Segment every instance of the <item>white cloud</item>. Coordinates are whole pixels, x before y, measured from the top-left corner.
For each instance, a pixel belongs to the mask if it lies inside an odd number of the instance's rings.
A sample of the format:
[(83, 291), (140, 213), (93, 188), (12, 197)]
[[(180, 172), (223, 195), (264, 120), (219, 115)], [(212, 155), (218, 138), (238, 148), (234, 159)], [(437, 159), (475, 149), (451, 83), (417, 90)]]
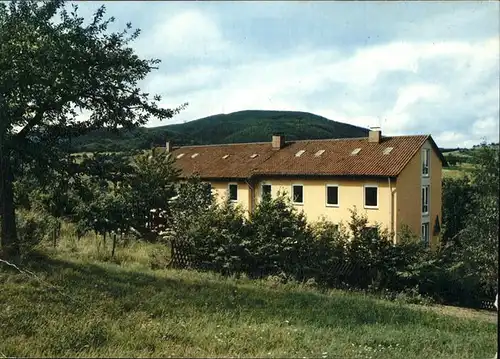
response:
[(467, 135), (463, 133), (459, 133), (452, 131), (445, 131), (438, 134), (433, 135), (434, 139), (440, 147), (447, 148), (453, 148), (457, 146), (458, 143), (460, 147), (469, 147), (474, 144), (478, 143), (467, 139)]
[[(334, 120), (366, 127), (380, 124), (386, 134), (431, 133), (442, 146), (463, 144), (469, 141), (480, 141), (482, 137), (497, 142), (499, 103), (499, 38), (482, 35), (479, 30), (469, 37), (467, 31), (482, 21), (489, 11), (477, 10), (470, 19), (463, 19), (467, 11), (442, 11), (438, 17), (443, 20), (443, 24), (438, 24), (435, 17), (429, 16), (407, 24), (389, 40), (368, 46), (359, 42), (346, 52), (341, 42), (324, 47), (302, 42), (277, 53), (259, 48), (258, 41), (247, 42), (243, 34), (253, 35), (255, 28), (247, 23), (245, 31), (232, 31), (222, 13), (217, 13), (215, 5), (185, 6), (173, 11), (159, 11), (152, 16), (136, 46), (141, 55), (163, 59), (159, 70), (150, 74), (144, 85), (145, 91), (162, 94), (164, 107), (174, 107), (189, 101), (189, 107), (168, 123), (181, 122), (211, 115), (249, 109), (270, 109), (308, 111)], [(308, 11), (310, 21), (314, 20), (313, 9), (321, 19), (321, 7), (315, 10), (305, 2), (302, 8), (280, 5), (261, 7), (251, 7), (251, 15), (246, 13), (247, 5), (239, 7), (235, 14), (242, 22), (247, 17), (260, 21), (264, 18), (271, 19), (283, 7), (285, 17), (299, 16), (300, 11)], [(282, 29), (269, 28), (269, 36), (288, 33)], [(332, 24), (334, 31), (344, 29), (340, 24)], [(383, 28), (390, 28), (397, 19), (392, 19)], [(461, 37), (457, 25), (466, 26)], [(159, 121), (151, 121), (150, 126), (160, 125)], [(422, 29), (423, 36), (415, 36)], [(266, 31), (256, 31), (261, 35)]]
[(231, 49), (231, 44), (224, 37), (217, 23), (209, 16), (200, 11), (192, 9), (188, 9), (172, 16), (167, 16), (149, 32), (147, 32), (138, 45), (138, 50), (143, 53), (157, 57), (173, 57), (195, 59), (202, 59), (211, 56), (225, 53)]
[[(476, 123), (476, 130), (467, 134), (477, 140), (485, 134), (489, 139), (499, 131), (492, 132), (498, 105), (498, 39), (488, 39), (476, 42), (406, 43), (394, 43), (362, 49), (348, 57), (343, 57), (335, 50), (298, 52), (289, 57), (246, 62), (223, 68), (207, 65), (192, 68), (183, 73), (162, 76), (160, 81), (151, 81), (150, 88), (165, 95), (164, 97), (172, 106), (187, 101), (191, 105), (176, 118), (177, 121), (190, 120), (214, 114), (249, 109), (274, 109), (307, 111), (339, 121), (367, 127), (382, 124), (384, 132), (395, 135), (413, 132), (434, 134), (445, 143), (465, 140), (463, 134), (442, 131), (452, 123), (439, 124), (442, 113), (468, 110), (474, 116), (467, 121)], [(388, 91), (384, 101), (384, 111), (377, 113), (370, 97), (386, 90), (379, 79), (382, 73), (395, 73), (410, 74), (418, 79), (407, 84), (397, 79), (391, 85), (399, 89), (392, 95)], [(432, 74), (433, 65), (447, 63), (446, 73)], [(317, 98), (312, 102), (308, 99), (317, 93)], [(483, 90), (476, 92), (479, 85), (483, 86)], [(457, 132), (465, 129), (457, 127)], [(439, 112), (433, 117), (434, 110)]]
[(492, 117), (488, 117), (486, 118), (477, 120), (473, 123), (472, 128), (472, 132), (476, 137), (485, 138), (491, 138), (492, 135), (498, 135), (499, 131), (499, 120)]

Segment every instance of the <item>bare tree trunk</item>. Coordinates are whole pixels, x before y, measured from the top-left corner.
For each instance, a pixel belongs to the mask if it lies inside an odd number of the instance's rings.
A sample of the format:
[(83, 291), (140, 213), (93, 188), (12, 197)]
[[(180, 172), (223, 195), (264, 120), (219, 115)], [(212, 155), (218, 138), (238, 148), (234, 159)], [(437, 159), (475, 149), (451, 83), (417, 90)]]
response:
[(9, 258), (14, 258), (20, 256), (20, 251), (16, 227), (13, 185), (14, 177), (12, 171), (9, 153), (2, 148), (2, 144), (0, 142), (0, 204), (1, 226), (1, 245), (4, 255)]
[(116, 237), (117, 237), (116, 233), (113, 234), (112, 249), (112, 257), (116, 256), (115, 255), (116, 241)]

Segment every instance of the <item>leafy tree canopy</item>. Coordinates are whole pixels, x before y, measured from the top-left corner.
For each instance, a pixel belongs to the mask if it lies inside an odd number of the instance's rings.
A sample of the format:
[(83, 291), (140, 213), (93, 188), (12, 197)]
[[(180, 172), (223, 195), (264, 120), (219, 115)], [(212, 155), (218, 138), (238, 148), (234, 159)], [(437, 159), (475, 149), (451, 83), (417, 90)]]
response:
[[(77, 13), (77, 6), (73, 5), (71, 10), (64, 6), (63, 0), (40, 2), (29, 0), (13, 0), (8, 4), (0, 2), (0, 184), (2, 223), (2, 247), (5, 254), (17, 255), (19, 246), (15, 229), (15, 212), (12, 186), (16, 175), (15, 170), (23, 164), (32, 163), (42, 172), (44, 167), (57, 165), (66, 159), (63, 151), (69, 147), (69, 138), (95, 129), (106, 128), (132, 128), (146, 123), (153, 116), (159, 119), (171, 118), (186, 105), (173, 109), (166, 109), (159, 106), (160, 98), (141, 91), (138, 84), (160, 61), (156, 59), (141, 59), (129, 45), (139, 36), (139, 30), (133, 30), (130, 23), (122, 32), (109, 32), (108, 27), (115, 18), (105, 18), (105, 7), (99, 8), (87, 25)], [(79, 116), (81, 110), (89, 111), (90, 115), (85, 121)]]

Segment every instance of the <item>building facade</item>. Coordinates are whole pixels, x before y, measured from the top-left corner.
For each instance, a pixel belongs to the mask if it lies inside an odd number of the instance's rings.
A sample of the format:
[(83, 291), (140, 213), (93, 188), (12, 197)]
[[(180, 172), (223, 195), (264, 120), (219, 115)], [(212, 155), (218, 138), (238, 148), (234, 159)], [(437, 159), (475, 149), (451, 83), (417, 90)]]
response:
[(182, 177), (198, 176), (211, 184), (213, 193), (221, 200), (228, 199), (242, 206), (246, 211), (251, 212), (266, 193), (276, 196), (280, 192), (289, 195), (294, 206), (303, 211), (309, 222), (324, 218), (336, 223), (349, 222), (352, 208), (365, 214), (372, 225), (378, 224), (393, 234), (396, 242), (398, 233), (405, 225), (433, 248), (438, 243), (441, 221), (442, 166), (446, 164), (443, 156), (430, 135), (383, 137), (380, 130), (371, 130), (367, 138), (296, 141), (286, 141), (283, 135), (275, 135), (269, 143), (229, 144), (218, 145), (174, 147), (168, 142), (165, 149), (175, 158), (175, 166), (180, 169)]

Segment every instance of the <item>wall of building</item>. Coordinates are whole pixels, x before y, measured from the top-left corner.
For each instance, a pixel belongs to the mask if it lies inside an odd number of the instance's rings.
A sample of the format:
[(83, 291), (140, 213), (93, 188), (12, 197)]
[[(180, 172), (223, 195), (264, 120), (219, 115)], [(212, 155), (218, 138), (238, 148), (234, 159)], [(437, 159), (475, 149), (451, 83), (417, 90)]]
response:
[[(303, 186), (304, 204), (293, 204), (299, 211), (303, 211), (309, 221), (313, 222), (319, 220), (323, 217), (335, 223), (345, 222), (346, 224), (350, 219), (351, 214), (349, 210), (355, 207), (359, 213), (366, 214), (370, 225), (379, 223), (385, 228), (390, 229), (391, 225), (391, 193), (389, 187), (388, 179), (358, 180), (352, 180), (338, 177), (327, 179), (294, 179), (272, 178), (257, 182), (255, 187), (256, 203), (260, 201), (262, 197), (262, 184), (271, 184), (273, 197), (277, 196), (279, 192), (285, 193), (289, 196), (292, 192), (292, 184), (299, 184)], [(364, 185), (376, 185), (378, 188), (378, 208), (365, 208), (364, 203)], [(328, 206), (326, 203), (326, 185), (338, 185), (338, 206)], [(395, 215), (393, 211), (393, 224), (395, 220)], [(392, 185), (394, 193), (395, 186), (393, 181)]]
[(396, 198), (397, 208), (397, 232), (401, 229), (403, 225), (408, 226), (411, 231), (416, 235), (420, 236), (421, 226), (421, 155), (419, 151), (410, 161), (397, 178), (396, 187), (397, 194)]
[(237, 194), (238, 200), (235, 202), (239, 205), (246, 211), (250, 210), (251, 199), (251, 194), (252, 192), (250, 186), (246, 182), (238, 181), (231, 182), (215, 181), (209, 181), (211, 185), (212, 189), (212, 193), (220, 203), (226, 201), (229, 195), (229, 183), (234, 184), (233, 183), (238, 185)]
[[(438, 218), (440, 228), (442, 224), (442, 163), (439, 157), (435, 151), (431, 151), (430, 160), (430, 185), (431, 191), (430, 198), (430, 220), (431, 242), (431, 246), (435, 248), (439, 244), (440, 238), (439, 234), (437, 235), (433, 235), (436, 219), (436, 215)], [(425, 144), (430, 147), (430, 143)]]
[[(404, 224), (408, 225), (414, 234), (421, 238), (421, 227), (423, 223), (429, 223), (430, 241), (430, 246), (435, 248), (439, 242), (439, 235), (433, 235), (436, 218), (437, 215), (439, 219), (439, 224), (441, 227), (442, 179), (442, 164), (437, 154), (433, 149), (428, 140), (422, 147), (421, 151), (415, 155), (398, 177), (396, 186), (397, 192), (397, 222), (398, 230)], [(422, 186), (430, 185), (429, 204), (430, 208), (428, 214), (422, 214)], [(428, 148), (430, 151), (429, 176), (423, 176), (422, 172), (423, 150)]]
[[(439, 235), (433, 235), (437, 215), (440, 227), (442, 215), (441, 209), (442, 179), (442, 164), (437, 154), (431, 149), (430, 154), (430, 177), (422, 178), (422, 150), (413, 157), (397, 179), (390, 182), (386, 179), (364, 179), (360, 180), (348, 179), (342, 177), (319, 179), (300, 179), (271, 178), (250, 184), (243, 181), (234, 182), (216, 181), (211, 182), (213, 192), (220, 201), (226, 201), (228, 194), (228, 183), (236, 183), (238, 187), (238, 199), (237, 204), (249, 212), (262, 198), (262, 184), (270, 184), (272, 188), (272, 197), (278, 196), (278, 192), (283, 192), (290, 196), (292, 192), (292, 184), (299, 184), (303, 186), (304, 204), (293, 204), (299, 211), (303, 211), (310, 222), (325, 218), (335, 223), (347, 223), (350, 219), (350, 209), (356, 208), (358, 212), (366, 215), (371, 226), (379, 222), (382, 227), (396, 234), (405, 224), (416, 235), (420, 237), (422, 223), (429, 221), (430, 245), (435, 248), (439, 241)], [(364, 185), (376, 185), (378, 189), (378, 208), (364, 208)], [(339, 206), (330, 206), (326, 204), (326, 191), (327, 185), (338, 185)], [(429, 199), (430, 209), (428, 215), (422, 215), (422, 185), (430, 184), (430, 194)], [(431, 145), (427, 142), (423, 147), (432, 149)]]

